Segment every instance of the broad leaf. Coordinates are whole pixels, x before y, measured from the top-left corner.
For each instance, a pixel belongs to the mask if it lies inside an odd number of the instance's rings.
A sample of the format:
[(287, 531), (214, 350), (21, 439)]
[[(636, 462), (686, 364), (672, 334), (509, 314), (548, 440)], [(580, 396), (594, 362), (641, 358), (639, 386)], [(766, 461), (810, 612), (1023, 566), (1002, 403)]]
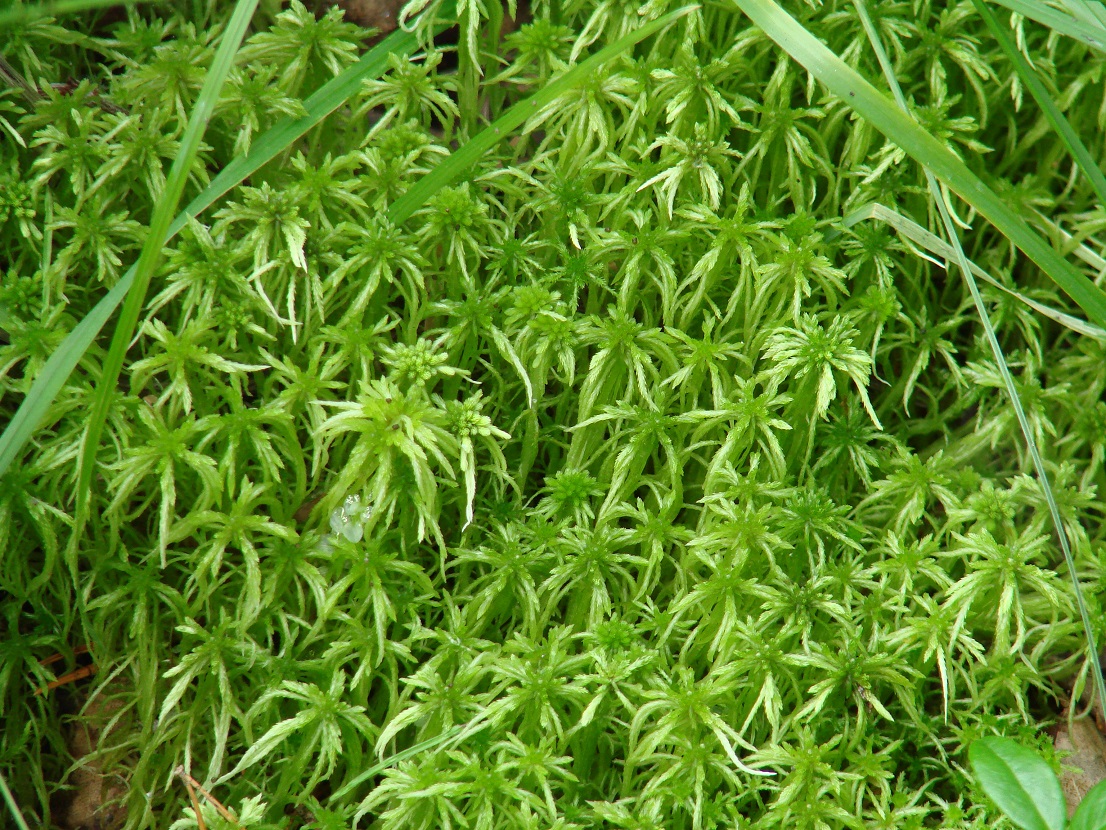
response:
[(1069, 830), (1106, 830), (1106, 779), (1095, 785), (1082, 799), (1069, 825)]
[(969, 759), (976, 777), (986, 793), (1013, 822), (1024, 830), (1063, 830), (1066, 816), (1064, 801), (1059, 781), (1047, 763), (1038, 755), (1008, 738), (988, 737), (975, 742), (969, 750)]

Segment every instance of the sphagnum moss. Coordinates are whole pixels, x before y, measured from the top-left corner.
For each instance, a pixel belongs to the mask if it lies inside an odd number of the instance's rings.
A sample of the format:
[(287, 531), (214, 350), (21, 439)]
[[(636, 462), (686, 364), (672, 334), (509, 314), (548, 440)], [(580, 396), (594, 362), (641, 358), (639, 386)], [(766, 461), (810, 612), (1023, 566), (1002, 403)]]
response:
[[(391, 60), (336, 113), (171, 242), (109, 408), (83, 535), (74, 536), (76, 465), (104, 352), (90, 348), (0, 485), (0, 770), (31, 824), (66, 821), (62, 789), (75, 759), (126, 781), (126, 827), (197, 826), (174, 769), (182, 765), (247, 826), (419, 828), (979, 827), (1002, 819), (965, 776), (968, 745), (984, 735), (1008, 735), (1053, 754), (1044, 728), (1086, 682), (1081, 628), (1040, 489), (966, 287), (880, 218), (842, 223), (843, 216), (877, 204), (942, 235), (922, 172), (787, 57), (730, 3), (696, 7), (559, 89), (567, 68), (678, 6), (534, 2), (504, 38), (496, 4), (461, 3), (458, 46), (430, 43), (441, 4), (411, 20), (424, 51)], [(120, 22), (25, 20), (6, 32), (0, 55), (28, 78), (63, 81), (81, 66), (88, 83), (29, 102), (18, 88), (0, 93), (0, 411), (12, 418), (53, 350), (132, 263), (227, 13), (220, 3), (196, 1), (194, 11), (133, 7)], [(869, 11), (913, 114), (1040, 235), (1072, 234), (1083, 275), (1095, 280), (1103, 209), (1021, 94), (1021, 83), (972, 5), (880, 2)], [(981, 290), (1046, 468), (1102, 642), (1103, 343), (986, 284)], [(259, 17), (218, 104), (191, 178), (198, 189), (237, 153), (265, 151), (271, 125), (305, 113), (301, 99), (356, 59), (363, 33), (332, 12), (319, 19), (298, 5)], [(1015, 34), (1076, 130), (1088, 141), (1106, 129), (1099, 86), (1104, 54), (1017, 17)], [(965, 255), (997, 281), (1055, 310), (1079, 311), (1003, 237), (956, 203)], [(881, 72), (851, 2), (796, 9), (804, 25), (869, 80)], [(88, 644), (99, 674), (37, 695), (56, 673), (43, 660)], [(91, 757), (72, 759), (68, 731), (109, 704), (116, 715)], [(506, 113), (509, 135), (477, 134)], [(532, 112), (509, 108), (553, 89)], [(224, 820), (205, 802), (206, 827)]]

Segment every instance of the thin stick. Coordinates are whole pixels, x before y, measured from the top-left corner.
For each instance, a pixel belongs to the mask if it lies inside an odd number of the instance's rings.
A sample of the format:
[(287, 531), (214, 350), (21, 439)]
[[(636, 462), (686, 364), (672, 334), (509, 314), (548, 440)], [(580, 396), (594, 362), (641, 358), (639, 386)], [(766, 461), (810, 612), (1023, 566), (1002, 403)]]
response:
[[(187, 790), (194, 812), (196, 819), (198, 830), (207, 830), (203, 817), (200, 805), (196, 795), (195, 789), (191, 782), (190, 777), (185, 777), (184, 780)], [(183, 774), (183, 767), (178, 772), (178, 774)]]
[(34, 691), (35, 696), (39, 696), (58, 687), (80, 680), (98, 673), (98, 666), (94, 664), (74, 670), (52, 681), (45, 686), (38, 688)]
[[(59, 652), (38, 661), (41, 666), (45, 666), (61, 660), (65, 658), (65, 655)], [(72, 655), (80, 655), (88, 652), (88, 647), (87, 644), (76, 647), (72, 651)]]
[(203, 795), (206, 800), (212, 804), (223, 818), (235, 826), (241, 828), (241, 826), (231, 811), (224, 806), (188, 773), (182, 765), (175, 770), (176, 775), (183, 780), (187, 787), (196, 813), (199, 830), (206, 830), (201, 818), (199, 807), (193, 788)]
[(39, 100), (43, 97), (39, 90), (33, 85), (19, 72), (13, 67), (2, 57), (0, 57), (0, 79), (10, 86), (20, 88), (27, 100), (33, 103)]

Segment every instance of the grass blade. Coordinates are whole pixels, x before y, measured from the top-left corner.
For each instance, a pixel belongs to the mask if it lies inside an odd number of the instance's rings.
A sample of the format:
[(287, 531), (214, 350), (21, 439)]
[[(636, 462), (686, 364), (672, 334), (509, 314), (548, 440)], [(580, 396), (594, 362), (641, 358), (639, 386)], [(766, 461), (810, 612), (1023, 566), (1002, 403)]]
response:
[(0, 773), (0, 791), (6, 804), (14, 819), (16, 826), (20, 830), (30, 830), (19, 809), (3, 775)]
[(1035, 232), (990, 188), (947, 148), (813, 36), (772, 0), (733, 0), (775, 42), (848, 105), (978, 211), (1057, 283), (1099, 327), (1106, 328), (1106, 295), (1058, 254)]
[(405, 56), (414, 51), (418, 44), (416, 34), (397, 29), (364, 55), (360, 60), (326, 83), (303, 102), (308, 114), (298, 119), (284, 119), (254, 141), (249, 153), (233, 160), (213, 179), (208, 187), (187, 206), (171, 227), (173, 235), (187, 223), (188, 218), (198, 215), (220, 197), (282, 152), (336, 110), (359, 90), (364, 80), (379, 77), (387, 68), (389, 56), (393, 54)]
[[(251, 174), (255, 172), (328, 116), (358, 90), (363, 80), (383, 74), (390, 54), (409, 54), (418, 46), (415, 34), (396, 30), (364, 55), (359, 61), (323, 85), (304, 102), (308, 114), (298, 119), (283, 119), (252, 143), (250, 152), (227, 165), (169, 226), (163, 244), (173, 238), (187, 223)], [(136, 266), (132, 266), (115, 285), (79, 323), (47, 361), (13, 418), (0, 437), (0, 477), (5, 473), (46, 416), (52, 403), (83, 355), (129, 290), (135, 278)]]
[[(1106, 713), (1106, 683), (1098, 654), (1092, 621), (1081, 589), (1077, 568), (1046, 468), (984, 302), (963, 249), (949, 208), (933, 173), (927, 168), (925, 173), (930, 194), (938, 207), (947, 236), (955, 253), (955, 259), (969, 288), (989, 345), (1024, 438), (1062, 550), (1083, 627), (1099, 704)], [(867, 13), (864, 0), (854, 0), (863, 24), (901, 111), (907, 114), (907, 105), (875, 27)], [(1063, 799), (1058, 827), (1063, 828)]]
[(1101, 52), (1106, 52), (1106, 28), (1085, 23), (1072, 16), (1068, 15), (1034, 0), (995, 0), (996, 3), (1037, 22), (1059, 33), (1073, 38)]
[[(909, 242), (919, 245), (935, 257), (940, 259), (926, 257), (939, 267), (946, 268), (944, 260), (951, 261), (956, 259), (956, 253), (952, 246), (912, 220), (879, 203), (869, 203), (853, 211), (843, 218), (842, 227), (849, 228), (867, 219), (876, 219), (890, 226)], [(1043, 315), (1079, 334), (1106, 340), (1106, 330), (1040, 302), (1007, 287), (994, 277), (969, 259), (968, 264), (973, 274)]]
[(1014, 66), (1017, 73), (1067, 148), (1095, 191), (1100, 206), (1106, 207), (1106, 178), (1088, 150), (1050, 96), (1037, 74), (1014, 44), (1009, 35), (982, 0), (971, 0), (993, 36)]
[(90, 500), (90, 489), (101, 434), (129, 344), (140, 316), (147, 289), (160, 258), (173, 216), (187, 181), (192, 164), (239, 45), (244, 38), (258, 0), (238, 0), (181, 141), (180, 148), (167, 178), (165, 189), (157, 202), (146, 239), (135, 267), (133, 283), (129, 290), (106, 357), (92, 405), (78, 466), (77, 515), (73, 538), (79, 538)]
[(1099, 28), (1106, 28), (1106, 8), (1100, 0), (1062, 0), (1063, 6), (1075, 17), (1086, 25)]
[[(366, 54), (359, 62), (334, 78), (304, 102), (309, 115), (280, 122), (254, 142), (250, 152), (227, 165), (169, 226), (165, 242), (177, 234), (186, 223), (320, 122), (356, 92), (364, 79), (383, 74), (390, 54), (409, 54), (418, 46), (414, 33), (397, 30)], [(463, 170), (510, 131), (523, 124), (530, 114), (578, 83), (591, 69), (696, 8), (692, 5), (655, 20), (597, 53), (566, 73), (543, 90), (511, 108), (503, 116), (428, 174), (390, 207), (389, 218), (396, 223), (404, 221), (436, 191), (455, 179)], [(130, 288), (136, 275), (133, 266), (64, 340), (48, 361), (0, 439), (0, 476), (6, 472), (44, 418), (74, 368)]]
[(360, 773), (352, 780), (330, 796), (329, 801), (336, 802), (347, 796), (359, 785), (398, 763), (413, 757), (421, 753), (438, 747), (448, 742), (456, 742), (475, 734), (492, 724), (487, 720), (477, 720), (476, 722), (455, 726), (433, 737), (417, 743), (392, 755)]
[(514, 105), (494, 122), (432, 170), (390, 206), (388, 213), (389, 218), (395, 225), (404, 222), (436, 192), (454, 180), (491, 147), (522, 125), (534, 114), (563, 94), (580, 83), (599, 66), (699, 7), (690, 5), (669, 13), (631, 32), (565, 72), (540, 91)]

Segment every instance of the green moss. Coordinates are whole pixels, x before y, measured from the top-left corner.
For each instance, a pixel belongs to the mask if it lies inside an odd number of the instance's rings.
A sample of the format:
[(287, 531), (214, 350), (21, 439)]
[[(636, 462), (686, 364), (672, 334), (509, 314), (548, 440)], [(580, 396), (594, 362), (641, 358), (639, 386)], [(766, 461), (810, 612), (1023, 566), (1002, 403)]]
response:
[[(253, 827), (500, 828), (712, 828), (979, 827), (1000, 820), (965, 780), (966, 746), (983, 735), (1038, 736), (1062, 712), (1085, 642), (1042, 492), (966, 287), (877, 219), (844, 229), (842, 214), (876, 201), (939, 233), (922, 174), (727, 4), (707, 4), (602, 66), (395, 226), (387, 208), (485, 124), (584, 57), (676, 4), (533, 2), (528, 22), (497, 40), (502, 14), (493, 3), (461, 3), (459, 46), (429, 44), (418, 60), (401, 60), (171, 243), (110, 410), (84, 532), (74, 536), (76, 463), (103, 352), (93, 347), (57, 397), (35, 439), (0, 482), (0, 769), (32, 824), (58, 823), (70, 757), (67, 724), (117, 706), (118, 726), (100, 732), (97, 761), (126, 784), (127, 827), (194, 827), (179, 764)], [(0, 96), (0, 420), (12, 418), (47, 357), (133, 260), (228, 9), (196, 0), (194, 10), (136, 6), (121, 20), (25, 25), (0, 51), (19, 71), (58, 82), (87, 65), (87, 83), (36, 101)], [(1003, 176), (1010, 207), (1047, 236), (1054, 221), (1084, 244), (1077, 266), (1096, 278), (1103, 209), (1020, 94), (1015, 76), (970, 5), (884, 2), (871, 10), (917, 118), (987, 180)], [(987, 287), (996, 329), (1045, 462), (1102, 639), (1103, 347)], [(253, 34), (217, 108), (191, 183), (198, 188), (361, 51), (360, 29), (294, 4)], [(1024, 44), (1082, 135), (1100, 135), (1102, 54), (1018, 18)], [(966, 254), (1009, 287), (1065, 311), (1071, 303), (980, 219), (960, 208)], [(879, 69), (849, 3), (791, 10), (870, 79)], [(86, 643), (99, 673), (39, 696), (35, 690), (76, 667), (73, 650)], [(428, 740), (438, 742), (364, 779), (375, 762)]]

